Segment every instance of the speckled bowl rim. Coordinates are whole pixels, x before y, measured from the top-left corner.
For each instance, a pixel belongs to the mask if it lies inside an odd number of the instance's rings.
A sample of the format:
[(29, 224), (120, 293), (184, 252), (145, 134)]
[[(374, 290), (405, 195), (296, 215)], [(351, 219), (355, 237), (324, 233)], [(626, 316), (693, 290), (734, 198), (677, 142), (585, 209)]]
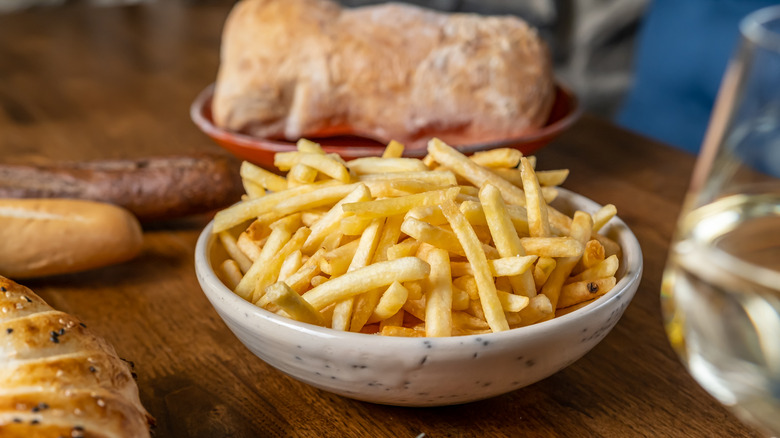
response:
[[(547, 332), (565, 329), (604, 307), (609, 306), (623, 294), (635, 294), (643, 272), (643, 258), (641, 248), (634, 234), (618, 216), (612, 218), (605, 228), (609, 235), (620, 243), (625, 261), (624, 274), (610, 291), (591, 304), (554, 319), (501, 332), (447, 337), (427, 338), (445, 348), (449, 347), (456, 348), (465, 341), (480, 338), (486, 341), (497, 342), (506, 342), (520, 338), (540, 336)], [(216, 309), (218, 298), (227, 306), (236, 310), (236, 314), (250, 314), (285, 328), (316, 337), (331, 339), (336, 338), (343, 339), (353, 345), (359, 344), (366, 348), (382, 348), (389, 346), (417, 345), (420, 338), (395, 337), (340, 331), (300, 322), (280, 316), (252, 304), (241, 298), (225, 286), (217, 276), (208, 257), (210, 246), (217, 238), (212, 232), (213, 219), (200, 234), (196, 244), (195, 255), (196, 274), (209, 288), (201, 288)], [(592, 213), (600, 208), (599, 204), (585, 197), (563, 188), (559, 188), (559, 200), (574, 206), (572, 210), (577, 209)], [(224, 311), (226, 306), (218, 306)]]

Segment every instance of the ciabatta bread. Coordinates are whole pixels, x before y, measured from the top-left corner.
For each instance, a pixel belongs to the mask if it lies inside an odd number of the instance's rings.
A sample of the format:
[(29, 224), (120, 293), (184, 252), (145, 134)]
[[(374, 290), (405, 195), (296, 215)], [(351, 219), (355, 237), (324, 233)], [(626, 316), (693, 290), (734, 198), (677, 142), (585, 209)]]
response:
[(29, 289), (0, 276), (0, 437), (148, 437), (150, 428), (154, 421), (141, 404), (130, 365), (118, 357), (113, 347), (92, 332), (75, 317), (52, 308)]
[(107, 203), (67, 199), (0, 199), (0, 275), (17, 279), (76, 272), (122, 262), (133, 258), (140, 252), (143, 240), (141, 227), (137, 219), (128, 210)]
[(346, 10), (330, 0), (243, 0), (236, 5), (224, 27), (220, 63), (212, 109), (216, 125), (262, 137), (296, 139), (324, 133), (354, 132), (386, 142), (393, 138), (413, 148), (425, 146), (425, 141), (433, 135), (454, 146), (504, 139), (532, 131), (546, 123), (554, 97), (554, 81), (549, 53), (536, 31), (519, 18), (440, 13), (409, 5), (392, 3)]

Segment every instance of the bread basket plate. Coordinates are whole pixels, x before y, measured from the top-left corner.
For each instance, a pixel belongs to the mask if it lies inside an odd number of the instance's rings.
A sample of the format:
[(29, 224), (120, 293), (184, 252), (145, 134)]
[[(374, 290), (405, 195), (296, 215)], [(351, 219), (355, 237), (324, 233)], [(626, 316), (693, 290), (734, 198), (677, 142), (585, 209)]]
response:
[[(200, 93), (191, 105), (190, 114), (194, 123), (216, 143), (239, 158), (267, 168), (273, 167), (274, 153), (296, 150), (295, 143), (284, 139), (262, 138), (221, 128), (215, 125), (212, 115), (212, 103), (214, 84), (211, 84)], [(515, 148), (527, 155), (531, 154), (546, 145), (562, 132), (569, 128), (581, 116), (581, 109), (576, 95), (563, 85), (556, 83), (554, 103), (547, 123), (541, 128), (525, 135), (487, 143), (450, 145), (466, 154), (501, 147)], [(308, 138), (321, 144), (324, 150), (329, 153), (337, 153), (346, 160), (369, 156), (380, 156), (384, 150), (385, 144), (376, 140), (356, 135), (313, 135)], [(407, 148), (404, 156), (421, 157), (427, 153), (424, 148), (415, 149)]]

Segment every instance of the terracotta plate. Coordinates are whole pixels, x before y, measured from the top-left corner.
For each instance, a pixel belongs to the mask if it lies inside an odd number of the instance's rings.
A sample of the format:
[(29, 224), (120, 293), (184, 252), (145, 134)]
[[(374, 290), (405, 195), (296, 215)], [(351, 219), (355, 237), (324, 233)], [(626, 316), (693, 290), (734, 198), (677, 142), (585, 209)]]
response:
[[(238, 157), (264, 167), (272, 167), (274, 153), (296, 150), (294, 142), (281, 139), (260, 138), (218, 127), (213, 122), (211, 106), (214, 83), (202, 91), (191, 105), (190, 114), (195, 124), (218, 144)], [(577, 98), (572, 91), (557, 83), (556, 88), (556, 96), (549, 120), (543, 128), (526, 135), (495, 142), (452, 146), (466, 154), (498, 147), (512, 147), (520, 150), (527, 156), (548, 143), (577, 120), (581, 113)], [(385, 145), (374, 140), (359, 136), (345, 135), (335, 136), (312, 136), (308, 138), (321, 144), (326, 152), (338, 153), (346, 160), (360, 157), (381, 155)], [(421, 157), (427, 152), (423, 149), (407, 149), (404, 156)]]

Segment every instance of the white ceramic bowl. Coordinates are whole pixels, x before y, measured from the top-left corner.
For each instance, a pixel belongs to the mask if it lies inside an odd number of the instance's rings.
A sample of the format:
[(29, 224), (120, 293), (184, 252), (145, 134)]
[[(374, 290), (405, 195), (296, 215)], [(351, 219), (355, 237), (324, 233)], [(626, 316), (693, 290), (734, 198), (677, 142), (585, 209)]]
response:
[[(363, 401), (400, 406), (432, 406), (458, 404), (496, 396), (537, 382), (572, 364), (599, 343), (617, 323), (638, 288), (643, 266), (641, 249), (634, 235), (617, 216), (605, 227), (604, 232), (620, 244), (623, 251), (617, 285), (612, 290), (588, 306), (552, 320), (505, 332), (445, 338), (403, 338), (343, 332), (302, 323), (279, 316), (246, 302), (224, 286), (215, 274), (211, 260), (216, 246), (211, 223), (204, 229), (197, 242), (195, 263), (198, 279), (205, 294), (223, 320), (243, 344), (262, 360), (293, 378), (327, 391)], [(593, 201), (562, 189), (555, 206), (567, 212), (577, 209), (592, 212), (600, 208)]]

